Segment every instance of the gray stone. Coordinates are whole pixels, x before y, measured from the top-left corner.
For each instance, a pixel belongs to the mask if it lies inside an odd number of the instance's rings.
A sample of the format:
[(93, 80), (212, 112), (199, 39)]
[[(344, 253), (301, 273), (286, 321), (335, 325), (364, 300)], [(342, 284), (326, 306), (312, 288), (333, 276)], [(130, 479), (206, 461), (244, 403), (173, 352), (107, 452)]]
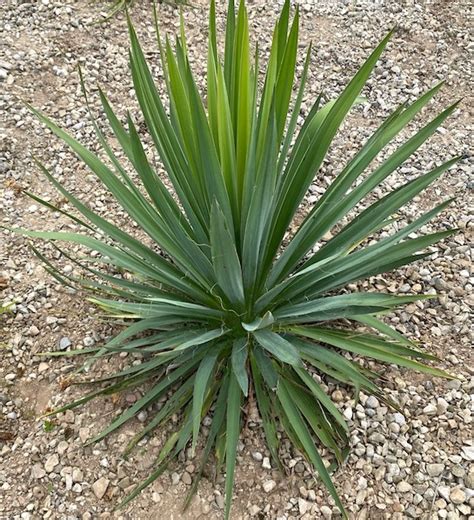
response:
[(302, 498), (298, 498), (298, 507), (300, 515), (303, 515), (307, 513), (311, 506), (309, 502)]
[(59, 464), (59, 458), (57, 454), (53, 454), (47, 459), (44, 466), (45, 470), (47, 473), (51, 473)]
[(65, 350), (72, 345), (71, 341), (68, 337), (64, 337), (60, 339), (58, 346), (59, 350)]
[(252, 452), (252, 458), (256, 461), (261, 462), (263, 459), (263, 455), (259, 452)]
[(448, 501), (450, 500), (450, 488), (447, 486), (439, 486), (438, 488), (438, 492), (440, 496), (444, 499)]
[(369, 436), (369, 440), (372, 442), (380, 444), (382, 444), (384, 443), (386, 439), (385, 438), (382, 434), (378, 432), (374, 432)]
[(401, 493), (406, 493), (412, 490), (412, 485), (406, 481), (400, 481), (397, 485), (397, 491)]
[(393, 422), (389, 424), (389, 428), (392, 433), (397, 434), (400, 432), (400, 425), (395, 422)]
[(405, 416), (399, 412), (395, 412), (393, 415), (393, 419), (395, 423), (401, 426), (405, 424), (406, 422)]
[(437, 290), (442, 291), (444, 291), (449, 288), (448, 287), (446, 283), (442, 278), (437, 277), (433, 279), (434, 286)]
[(192, 483), (192, 479), (191, 475), (187, 472), (184, 472), (181, 478), (182, 482), (187, 485), (191, 485)]
[(32, 467), (31, 471), (31, 475), (33, 479), (39, 479), (43, 478), (46, 474), (46, 472), (44, 468), (39, 464), (34, 464)]
[(57, 451), (59, 455), (63, 455), (67, 450), (69, 446), (67, 441), (60, 441), (57, 447)]
[(217, 505), (220, 509), (224, 509), (225, 503), (224, 497), (220, 494), (216, 496), (215, 500)]
[(462, 504), (466, 499), (466, 494), (461, 488), (457, 487), (453, 489), (452, 489), (449, 496), (451, 502), (455, 504)]
[(460, 478), (464, 477), (466, 473), (464, 469), (461, 465), (457, 464), (452, 467), (451, 472), (454, 476)]
[(92, 347), (95, 343), (94, 339), (92, 337), (88, 336), (86, 336), (83, 340), (83, 345), (86, 347)]
[(73, 482), (82, 482), (84, 478), (82, 470), (79, 468), (73, 468), (72, 473), (72, 478)]
[(430, 477), (437, 477), (443, 473), (444, 469), (444, 464), (436, 463), (432, 464), (427, 464), (426, 468), (427, 472)]
[(466, 487), (470, 489), (474, 489), (474, 470), (472, 471), (470, 471), (464, 480)]
[(442, 415), (446, 413), (448, 409), (449, 404), (448, 403), (445, 399), (441, 398), (438, 398), (437, 401), (437, 413), (438, 415)]
[(463, 446), (462, 449), (462, 454), (464, 458), (471, 462), (474, 461), (474, 446)]
[(374, 396), (372, 395), (367, 398), (365, 405), (367, 408), (371, 408), (374, 409), (379, 407), (380, 405), (378, 399)]
[(294, 468), (295, 472), (295, 473), (300, 474), (300, 475), (304, 473), (305, 467), (306, 466), (302, 463), (304, 462), (297, 462), (297, 463)]
[(264, 490), (266, 493), (270, 493), (276, 486), (276, 482), (273, 480), (268, 480), (264, 482), (262, 486)]
[(81, 427), (79, 430), (79, 437), (82, 443), (86, 443), (90, 436), (90, 429), (87, 427)]
[(40, 362), (38, 366), (38, 373), (42, 373), (49, 369), (49, 364), (45, 362)]
[(423, 408), (423, 413), (429, 415), (435, 415), (437, 412), (437, 407), (433, 404), (431, 403), (429, 404)]
[(33, 325), (28, 329), (28, 334), (31, 336), (36, 336), (40, 334), (40, 331), (37, 326)]
[(104, 496), (110, 483), (110, 482), (107, 478), (103, 477), (101, 477), (92, 485), (92, 489), (95, 495), (98, 499), (102, 499)]
[(260, 507), (256, 505), (251, 505), (248, 511), (251, 517), (258, 515), (261, 510), (261, 508)]

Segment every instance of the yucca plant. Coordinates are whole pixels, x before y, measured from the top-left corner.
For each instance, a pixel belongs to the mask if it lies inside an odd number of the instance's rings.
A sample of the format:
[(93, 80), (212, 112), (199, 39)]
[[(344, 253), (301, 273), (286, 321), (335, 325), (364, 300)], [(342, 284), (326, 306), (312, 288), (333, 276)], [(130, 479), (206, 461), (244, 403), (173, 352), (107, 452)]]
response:
[[(406, 225), (393, 226), (394, 215), (458, 160), (452, 159), (392, 191), (341, 226), (352, 210), (414, 153), (458, 106), (450, 106), (369, 170), (377, 155), (414, 119), (440, 89), (439, 84), (412, 103), (399, 106), (349, 160), (293, 233), (286, 234), (345, 116), (353, 106), (391, 35), (384, 38), (337, 98), (325, 103), (319, 95), (299, 129), (298, 123), (311, 54), (309, 47), (299, 84), (295, 86), (299, 14), (290, 19), (290, 5), (286, 1), (274, 30), (267, 66), (259, 63), (258, 47), (252, 59), (246, 7), (242, 1), (236, 14), (232, 0), (228, 9), (224, 54), (217, 52), (215, 2), (210, 7), (206, 92), (202, 96), (190, 67), (184, 26), (173, 47), (157, 33), (168, 100), (161, 99), (133, 27), (129, 20), (131, 73), (137, 98), (151, 140), (173, 187), (169, 191), (145, 150), (133, 115), (118, 116), (100, 90), (101, 105), (112, 131), (128, 161), (122, 165), (91, 114), (97, 136), (108, 158), (105, 162), (33, 108), (41, 122), (66, 143), (95, 174), (149, 239), (138, 238), (99, 215), (64, 188), (43, 164), (40, 170), (81, 215), (57, 208), (31, 194), (34, 199), (71, 218), (85, 233), (22, 231), (30, 237), (73, 243), (98, 252), (94, 258), (78, 258), (61, 249), (62, 254), (84, 270), (84, 278), (66, 274), (37, 251), (51, 274), (66, 284), (78, 284), (96, 294), (92, 301), (126, 326), (119, 334), (101, 347), (68, 353), (89, 354), (91, 360), (124, 352), (142, 355), (142, 361), (100, 380), (100, 388), (51, 413), (76, 407), (96, 397), (140, 387), (144, 396), (117, 415), (110, 425), (89, 442), (101, 440), (146, 408), (152, 410), (150, 422), (134, 437), (126, 452), (176, 414), (181, 420), (161, 450), (152, 473), (122, 502), (126, 504), (164, 471), (184, 448), (199, 449), (201, 465), (190, 492), (191, 496), (213, 452), (218, 466), (225, 464), (225, 518), (229, 517), (238, 443), (245, 404), (256, 402), (265, 438), (275, 466), (284, 469), (279, 458), (280, 441), (286, 435), (316, 471), (344, 516), (344, 508), (330, 477), (331, 467), (343, 462), (348, 450), (348, 427), (341, 413), (326, 392), (328, 380), (379, 398), (393, 406), (376, 382), (377, 374), (359, 359), (363, 357), (424, 372), (430, 376), (450, 377), (447, 373), (424, 363), (434, 359), (380, 319), (393, 308), (425, 297), (346, 290), (347, 285), (419, 260), (431, 254), (425, 250), (454, 231), (417, 235), (426, 223), (450, 204), (447, 200)], [(211, 420), (206, 436), (200, 441), (200, 427), (204, 416)], [(334, 455), (330, 468), (322, 456)], [(132, 167), (139, 182), (129, 175)], [(332, 229), (332, 239), (323, 240)]]

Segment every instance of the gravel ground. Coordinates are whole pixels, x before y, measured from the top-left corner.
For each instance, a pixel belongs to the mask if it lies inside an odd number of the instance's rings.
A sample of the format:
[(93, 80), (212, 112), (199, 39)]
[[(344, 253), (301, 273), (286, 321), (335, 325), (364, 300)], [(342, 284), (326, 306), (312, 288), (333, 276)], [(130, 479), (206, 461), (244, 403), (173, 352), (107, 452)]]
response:
[[(0, 240), (0, 301), (14, 301), (13, 313), (0, 319), (0, 519), (76, 519), (119, 518), (132, 520), (222, 518), (222, 479), (204, 479), (188, 513), (182, 515), (179, 503), (191, 481), (196, 462), (187, 454), (124, 511), (112, 513), (113, 506), (145, 472), (162, 441), (163, 431), (144, 441), (128, 461), (121, 460), (120, 451), (146, 418), (143, 414), (105, 442), (83, 449), (83, 442), (102, 427), (122, 403), (112, 398), (92, 403), (46, 422), (36, 418), (47, 408), (74, 398), (78, 391), (63, 382), (75, 365), (69, 358), (52, 359), (39, 356), (40, 351), (89, 347), (113, 333), (82, 296), (57, 285), (31, 253), (26, 240), (1, 229)], [(404, 411), (396, 414), (372, 397), (363, 396), (357, 405), (348, 391), (330, 384), (328, 389), (350, 422), (353, 450), (344, 468), (335, 475), (336, 484), (353, 519), (449, 519), (474, 518), (474, 448), (472, 424), (474, 377), (469, 316), (473, 282), (470, 241), (473, 180), (471, 162), (466, 158), (400, 214), (408, 219), (452, 195), (457, 200), (426, 231), (457, 227), (461, 230), (438, 247), (430, 262), (366, 281), (362, 286), (390, 291), (438, 294), (438, 298), (405, 307), (390, 318), (395, 327), (443, 358), (442, 366), (460, 377), (457, 381), (439, 381), (407, 371), (368, 364), (384, 374), (386, 390)], [(29, 114), (20, 100), (26, 100), (51, 115), (83, 142), (97, 148), (81, 95), (76, 65), (81, 62), (91, 93), (92, 105), (97, 106), (96, 83), (102, 84), (119, 112), (136, 108), (127, 69), (127, 32), (122, 14), (105, 25), (91, 25), (106, 7), (101, 2), (2, 0), (0, 8), (0, 216), (2, 225), (47, 229), (67, 229), (71, 224), (34, 203), (20, 191), (26, 188), (60, 205), (65, 203), (38, 174), (30, 155), (38, 155), (68, 187), (99, 211), (127, 227), (122, 214), (83, 166)], [(472, 125), (469, 83), (471, 77), (468, 4), (444, 1), (403, 3), (382, 1), (362, 4), (351, 2), (302, 2), (302, 44), (315, 43), (305, 111), (321, 88), (329, 98), (336, 95), (374, 45), (392, 26), (399, 28), (364, 92), (369, 101), (352, 112), (308, 195), (310, 205), (349, 156), (397, 104), (413, 98), (442, 78), (447, 83), (439, 97), (400, 140), (446, 105), (464, 96), (460, 109), (413, 158), (397, 171), (375, 195), (397, 186), (452, 155), (467, 154)], [(284, 478), (271, 467), (257, 421), (251, 422), (240, 443), (233, 519), (338, 519), (337, 508), (297, 454), (287, 446), (282, 447), (288, 475)], [(203, 0), (184, 11), (195, 68), (203, 71), (207, 16)], [(254, 36), (264, 50), (268, 47), (270, 27), (279, 7), (277, 2), (253, 1), (248, 3)], [(132, 14), (159, 80), (160, 76), (148, 3), (137, 2)], [(165, 4), (159, 9), (163, 29), (173, 31), (178, 25), (177, 11)], [(224, 5), (217, 8), (222, 29)], [(124, 398), (130, 403), (138, 397), (132, 393)], [(58, 258), (67, 272), (74, 268)], [(105, 362), (97, 370), (111, 370)]]

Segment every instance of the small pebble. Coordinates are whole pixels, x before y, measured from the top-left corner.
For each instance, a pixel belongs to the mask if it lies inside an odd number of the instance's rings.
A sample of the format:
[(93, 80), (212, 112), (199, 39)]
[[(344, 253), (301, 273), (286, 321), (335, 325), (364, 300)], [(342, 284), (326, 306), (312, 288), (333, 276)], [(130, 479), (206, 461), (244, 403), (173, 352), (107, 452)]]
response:
[(72, 344), (69, 338), (68, 337), (64, 337), (60, 339), (59, 344), (59, 350), (65, 350), (72, 345)]
[(104, 496), (110, 483), (110, 482), (107, 478), (103, 477), (102, 477), (95, 481), (92, 486), (92, 489), (95, 495), (98, 499), (102, 499)]
[(57, 454), (52, 454), (54, 455), (49, 456), (46, 461), (44, 467), (44, 468), (47, 473), (51, 473), (58, 465), (59, 463), (59, 459)]
[(451, 502), (455, 504), (462, 504), (466, 499), (466, 495), (464, 491), (458, 487), (452, 489), (449, 496)]
[(270, 493), (276, 486), (276, 482), (272, 480), (268, 480), (264, 482), (262, 486), (263, 488), (266, 493)]
[(401, 493), (405, 493), (409, 492), (412, 488), (412, 485), (409, 483), (405, 481), (402, 481), (397, 484), (397, 491)]

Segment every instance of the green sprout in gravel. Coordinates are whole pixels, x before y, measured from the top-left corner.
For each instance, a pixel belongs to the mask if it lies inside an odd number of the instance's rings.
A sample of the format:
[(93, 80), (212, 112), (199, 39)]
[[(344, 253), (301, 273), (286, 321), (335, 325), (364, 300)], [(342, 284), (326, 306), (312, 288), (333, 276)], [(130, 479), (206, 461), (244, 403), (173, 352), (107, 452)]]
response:
[[(135, 0), (113, 0), (112, 4), (107, 10), (107, 14), (95, 23), (102, 23), (108, 21), (112, 18), (117, 14), (130, 8), (135, 4)], [(175, 6), (182, 6), (188, 4), (188, 0), (158, 0), (159, 3), (164, 3)]]
[(10, 311), (10, 308), (14, 305), (12, 304), (8, 304), (4, 305), (0, 305), (0, 315), (6, 313)]
[[(77, 211), (74, 215), (43, 201), (47, 206), (69, 216), (85, 233), (23, 231), (27, 236), (76, 244), (95, 251), (98, 257), (73, 260), (90, 276), (65, 275), (38, 251), (48, 270), (66, 284), (78, 284), (96, 294), (92, 301), (127, 326), (104, 346), (75, 353), (90, 355), (89, 363), (103, 356), (126, 352), (142, 356), (142, 361), (101, 379), (99, 389), (53, 412), (74, 408), (96, 397), (140, 387), (144, 396), (120, 413), (91, 443), (102, 439), (144, 410), (154, 410), (148, 423), (130, 443), (127, 453), (142, 439), (178, 415), (180, 421), (163, 446), (151, 474), (122, 502), (123, 506), (160, 475), (185, 447), (198, 454), (200, 461), (187, 503), (213, 454), (217, 468), (225, 467), (225, 517), (229, 519), (239, 436), (243, 427), (245, 406), (256, 403), (273, 465), (283, 470), (280, 454), (281, 440), (287, 436), (319, 476), (343, 515), (347, 515), (329, 474), (348, 454), (348, 425), (324, 389), (327, 380), (370, 394), (392, 405), (361, 358), (412, 369), (434, 376), (451, 377), (446, 373), (425, 363), (434, 359), (380, 319), (394, 308), (425, 297), (348, 290), (349, 285), (427, 257), (431, 245), (453, 234), (453, 229), (424, 235), (422, 228), (451, 202), (445, 201), (406, 225), (392, 225), (400, 208), (414, 199), (459, 159), (452, 159), (403, 184), (349, 218), (351, 212), (406, 161), (440, 126), (458, 105), (451, 105), (380, 161), (375, 158), (414, 119), (440, 89), (439, 84), (413, 102), (399, 106), (349, 160), (295, 230), (286, 235), (346, 115), (354, 105), (392, 34), (385, 37), (336, 99), (326, 102), (319, 96), (300, 127), (299, 119), (311, 52), (309, 48), (299, 82), (295, 83), (298, 43), (299, 11), (291, 18), (287, 1), (275, 26), (265, 74), (261, 76), (258, 48), (251, 57), (247, 12), (242, 1), (236, 14), (232, 0), (229, 5), (223, 56), (217, 49), (215, 3), (210, 7), (207, 85), (202, 97), (191, 70), (184, 28), (173, 46), (157, 33), (168, 99), (160, 97), (133, 26), (129, 22), (131, 71), (136, 94), (149, 136), (167, 174), (168, 184), (157, 173), (137, 131), (137, 119), (128, 114), (124, 123), (100, 91), (103, 112), (128, 162), (120, 162), (91, 115), (98, 138), (108, 158), (105, 162), (35, 109), (38, 118), (79, 156), (149, 239), (138, 238), (95, 212), (64, 188), (43, 164), (40, 170)], [(201, 436), (203, 418), (211, 423)], [(128, 169), (132, 167), (139, 181), (132, 180)], [(156, 412), (157, 401), (165, 404)]]

